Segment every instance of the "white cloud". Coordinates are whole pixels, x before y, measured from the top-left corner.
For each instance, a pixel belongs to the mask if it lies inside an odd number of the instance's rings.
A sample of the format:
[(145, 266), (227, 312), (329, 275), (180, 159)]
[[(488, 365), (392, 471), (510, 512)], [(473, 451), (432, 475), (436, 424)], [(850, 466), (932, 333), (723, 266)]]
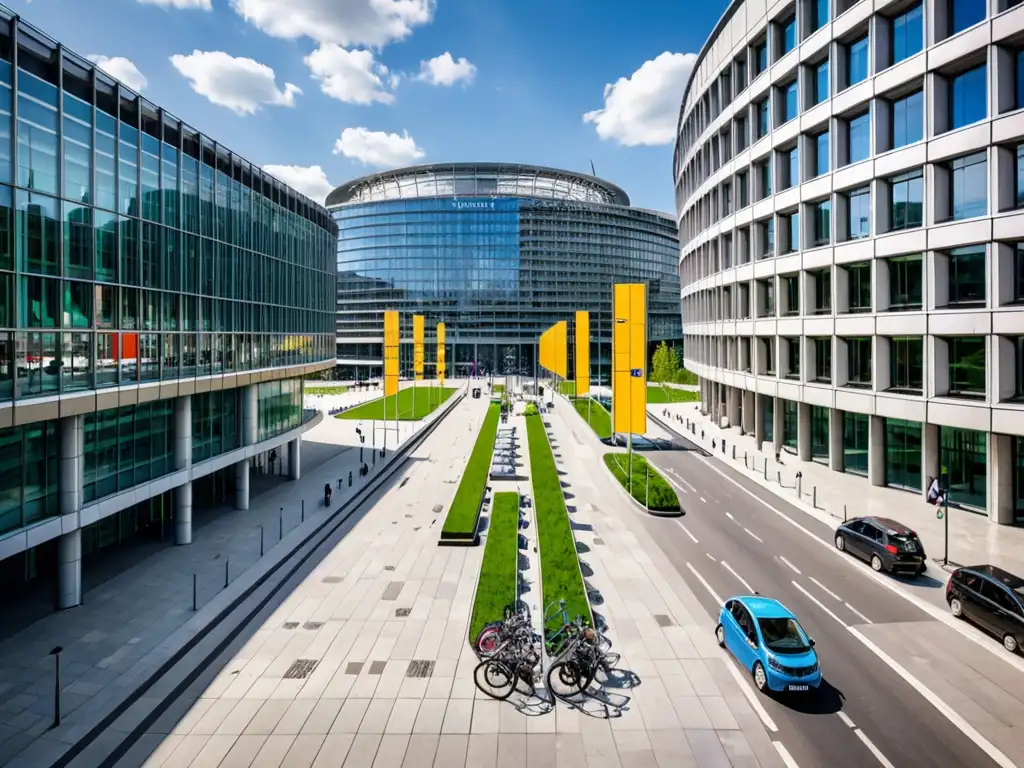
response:
[(670, 143), (674, 140), (682, 96), (696, 59), (696, 54), (687, 54), (664, 52), (652, 60), (648, 60), (628, 78), (623, 77), (613, 84), (606, 84), (604, 91), (604, 107), (583, 114), (584, 121), (595, 124), (598, 135), (603, 139), (613, 139), (626, 146), (646, 145), (650, 146)]
[(390, 74), (388, 68), (376, 60), (373, 53), (368, 50), (349, 50), (333, 44), (323, 44), (304, 59), (314, 78), (320, 82), (321, 90), (326, 94), (340, 101), (347, 103), (366, 105), (376, 102), (391, 104), (395, 96), (387, 90), (397, 85), (398, 76)]
[(143, 4), (155, 5), (160, 7), (182, 9), (196, 9), (208, 11), (212, 11), (212, 4), (211, 0), (137, 0), (138, 3)]
[(371, 131), (364, 127), (344, 128), (335, 144), (333, 152), (359, 161), (365, 164), (380, 167), (391, 168), (410, 164), (424, 157), (425, 153), (405, 131), (402, 135), (380, 131)]
[(269, 173), (291, 187), (319, 203), (323, 204), (327, 196), (336, 186), (329, 182), (323, 169), (318, 165), (311, 166), (277, 165), (271, 164), (263, 166), (263, 170)]
[(448, 51), (431, 59), (421, 62), (420, 71), (416, 78), (434, 85), (451, 86), (460, 81), (471, 83), (477, 73), (477, 67), (464, 57), (455, 60)]
[(132, 61), (124, 57), (109, 57), (96, 54), (87, 56), (88, 60), (96, 64), (98, 68), (120, 81), (133, 90), (139, 93), (147, 87), (148, 81)]
[(382, 47), (390, 42), (405, 39), (415, 27), (432, 22), (437, 0), (231, 0), (233, 9), (248, 22), (270, 35), (288, 40), (307, 36), (320, 43), (334, 43), (344, 46), (363, 45), (373, 47)]
[(294, 107), (295, 96), (303, 93), (299, 87), (287, 82), (283, 91), (278, 89), (273, 69), (252, 59), (243, 57), (235, 58), (222, 51), (205, 52), (196, 50), (190, 55), (177, 54), (170, 57), (171, 62), (178, 71), (189, 80), (195, 92), (209, 99), (212, 103), (229, 108), (240, 115), (252, 115), (263, 105)]

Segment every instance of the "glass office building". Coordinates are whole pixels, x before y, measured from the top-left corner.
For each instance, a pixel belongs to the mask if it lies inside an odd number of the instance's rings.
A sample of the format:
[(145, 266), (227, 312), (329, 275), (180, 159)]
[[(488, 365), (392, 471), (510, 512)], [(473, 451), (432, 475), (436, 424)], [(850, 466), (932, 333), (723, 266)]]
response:
[(193, 502), (229, 500), (247, 507), (249, 466), (263, 464), (274, 448), (288, 444), (289, 471), (299, 472), (299, 434), (313, 423), (302, 413), (301, 376), (334, 365), (334, 257), (337, 228), (327, 211), (129, 89), (0, 7), (0, 577), (5, 584), (57, 574), (60, 607), (79, 602), (82, 554), (147, 532), (189, 543)]
[[(402, 340), (412, 342), (412, 314), (426, 315), (426, 362), (429, 374), (436, 358), (435, 324), (446, 322), (448, 375), (534, 373), (539, 333), (559, 320), (572, 320), (576, 310), (590, 310), (593, 376), (608, 382), (612, 285), (617, 282), (643, 282), (649, 286), (649, 343), (681, 338), (676, 222), (670, 216), (631, 207), (625, 191), (598, 178), (543, 167), (481, 163), (423, 165), (359, 178), (332, 191), (326, 203), (339, 227), (337, 314), (338, 376), (361, 380), (381, 374), (383, 311), (400, 310)], [(412, 346), (403, 342), (400, 351), (403, 372), (412, 370)]]

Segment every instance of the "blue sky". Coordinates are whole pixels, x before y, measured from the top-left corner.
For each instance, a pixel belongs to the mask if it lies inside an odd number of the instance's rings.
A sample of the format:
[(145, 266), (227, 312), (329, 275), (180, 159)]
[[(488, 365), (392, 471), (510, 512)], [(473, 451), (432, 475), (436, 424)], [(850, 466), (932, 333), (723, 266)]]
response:
[(599, 175), (625, 188), (635, 205), (672, 212), (671, 141), (680, 99), (695, 55), (726, 5), (725, 1), (501, 0), (5, 0), (12, 9), (78, 54), (107, 57), (103, 66), (142, 91), (147, 98), (321, 200), (326, 188), (382, 168), (421, 162), (494, 161), (532, 163), (588, 172), (592, 160)]

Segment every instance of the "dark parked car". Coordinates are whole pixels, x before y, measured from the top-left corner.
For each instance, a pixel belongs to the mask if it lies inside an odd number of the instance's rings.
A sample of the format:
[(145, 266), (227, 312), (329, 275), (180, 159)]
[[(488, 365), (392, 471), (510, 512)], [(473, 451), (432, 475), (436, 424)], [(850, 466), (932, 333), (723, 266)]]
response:
[(966, 619), (1000, 638), (1007, 651), (1018, 652), (1024, 643), (1024, 580), (991, 564), (958, 568), (951, 576), (946, 587), (946, 599), (954, 616)]
[(869, 562), (873, 570), (877, 572), (884, 570), (888, 572), (907, 571), (920, 575), (926, 568), (926, 556), (922, 543), (915, 532), (901, 523), (886, 518), (872, 517), (861, 517), (848, 520), (838, 527), (835, 534), (835, 545), (838, 550), (848, 552)]

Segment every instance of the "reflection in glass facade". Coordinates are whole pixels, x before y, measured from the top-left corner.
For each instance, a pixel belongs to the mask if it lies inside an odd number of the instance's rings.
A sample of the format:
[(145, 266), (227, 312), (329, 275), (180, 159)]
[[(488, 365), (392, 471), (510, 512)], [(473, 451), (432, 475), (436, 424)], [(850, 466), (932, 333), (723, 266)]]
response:
[(939, 426), (941, 467), (946, 471), (940, 482), (948, 490), (950, 503), (984, 511), (987, 505), (987, 434), (980, 431)]
[(920, 422), (899, 419), (885, 418), (886, 485), (911, 490), (921, 490), (922, 426)]
[[(681, 338), (677, 234), (675, 220), (659, 213), (631, 208), (625, 192), (599, 179), (544, 168), (487, 164), (414, 167), (357, 180), (334, 191), (326, 202), (339, 226), (337, 318), (338, 360), (343, 378), (365, 378), (381, 374), (383, 310), (400, 311), (402, 341), (411, 341), (411, 315), (424, 314), (427, 339), (425, 354), (429, 374), (436, 357), (435, 324), (446, 322), (449, 375), (491, 372), (534, 374), (535, 343), (541, 332), (558, 320), (571, 320), (576, 310), (590, 310), (593, 376), (607, 381), (610, 349), (612, 285), (617, 282), (645, 282), (648, 286), (650, 344)], [(402, 370), (411, 369), (412, 344), (403, 344), (400, 350)]]

